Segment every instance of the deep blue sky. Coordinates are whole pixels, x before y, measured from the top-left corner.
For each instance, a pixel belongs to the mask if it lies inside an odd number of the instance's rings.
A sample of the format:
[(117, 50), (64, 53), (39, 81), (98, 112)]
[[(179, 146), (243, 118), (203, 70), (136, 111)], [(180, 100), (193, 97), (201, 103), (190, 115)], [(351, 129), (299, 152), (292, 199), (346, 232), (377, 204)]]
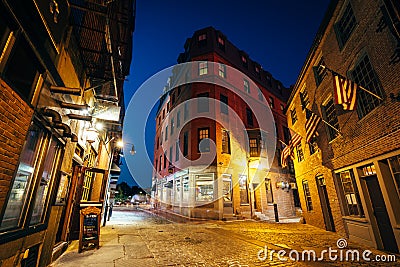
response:
[[(165, 68), (175, 64), (179, 53), (183, 52), (183, 46), (187, 38), (191, 37), (196, 30), (209, 26), (213, 27), (223, 32), (229, 40), (239, 48), (247, 52), (251, 58), (261, 64), (261, 66), (287, 87), (295, 83), (329, 3), (329, 0), (277, 1), (253, 0), (204, 0), (200, 1), (180, 0), (137, 0), (136, 13), (136, 25), (133, 37), (133, 56), (130, 74), (124, 88), (126, 106), (137, 88), (152, 75)], [(124, 162), (122, 169), (120, 180), (133, 184), (134, 182)], [(138, 166), (135, 170), (134, 176), (151, 177), (151, 170)], [(146, 142), (151, 149), (154, 138), (154, 133), (149, 133)], [(155, 128), (154, 124), (151, 120), (150, 128)], [(145, 156), (136, 154), (135, 157)]]

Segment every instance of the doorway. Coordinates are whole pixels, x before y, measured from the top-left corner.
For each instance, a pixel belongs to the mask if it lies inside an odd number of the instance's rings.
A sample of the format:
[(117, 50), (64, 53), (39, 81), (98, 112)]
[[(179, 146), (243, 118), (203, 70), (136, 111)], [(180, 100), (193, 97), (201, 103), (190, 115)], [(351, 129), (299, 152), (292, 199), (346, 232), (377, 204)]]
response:
[(329, 197), (327, 192), (325, 178), (321, 175), (320, 175), (316, 177), (317, 184), (321, 207), (325, 224), (326, 230), (329, 231), (335, 232), (335, 228), (333, 218), (329, 201)]
[(398, 249), (394, 234), (386, 207), (381, 189), (376, 175), (373, 175), (364, 177), (367, 187), (369, 195), (373, 210), (373, 214), (376, 220), (381, 239), (382, 241), (384, 251), (389, 251), (395, 253), (399, 253)]
[(223, 194), (223, 211), (224, 215), (231, 215), (235, 212), (233, 212), (232, 195), (232, 179), (230, 175), (224, 175), (223, 180), (223, 188), (222, 186)]

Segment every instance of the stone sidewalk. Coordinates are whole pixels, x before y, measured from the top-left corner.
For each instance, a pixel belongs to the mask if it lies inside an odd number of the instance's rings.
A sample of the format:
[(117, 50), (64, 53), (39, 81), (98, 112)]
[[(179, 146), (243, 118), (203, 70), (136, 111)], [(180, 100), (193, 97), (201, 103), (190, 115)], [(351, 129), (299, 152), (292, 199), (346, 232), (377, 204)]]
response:
[[(81, 266), (204, 266), (228, 266), (232, 267), (247, 266), (400, 266), (400, 261), (383, 263), (362, 261), (352, 262), (330, 261), (326, 254), (323, 261), (293, 261), (287, 258), (288, 253), (294, 249), (300, 252), (304, 250), (315, 250), (318, 257), (322, 250), (330, 248), (338, 250), (336, 241), (342, 237), (334, 233), (328, 232), (308, 225), (300, 224), (276, 224), (254, 221), (241, 221), (225, 222), (217, 221), (182, 223), (173, 223), (148, 213), (141, 211), (125, 209), (126, 210), (114, 210), (113, 215), (107, 226), (101, 228), (101, 237), (100, 248), (78, 253), (78, 245), (76, 241), (71, 244), (67, 250), (52, 266), (76, 267)], [(356, 249), (362, 252), (367, 249), (372, 251), (371, 259), (376, 255), (382, 255), (386, 253), (355, 244), (349, 243), (346, 248)], [(279, 259), (277, 253), (280, 249), (287, 253), (283, 261)], [(275, 250), (271, 261), (269, 257), (271, 250)], [(264, 258), (266, 247), (268, 256)]]

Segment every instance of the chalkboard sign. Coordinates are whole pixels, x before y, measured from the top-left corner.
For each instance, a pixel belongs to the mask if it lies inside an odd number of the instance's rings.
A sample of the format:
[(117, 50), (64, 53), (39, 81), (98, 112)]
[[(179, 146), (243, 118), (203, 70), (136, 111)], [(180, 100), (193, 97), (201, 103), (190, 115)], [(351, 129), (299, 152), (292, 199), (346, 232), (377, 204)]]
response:
[(99, 247), (100, 225), (100, 217), (101, 209), (91, 206), (81, 210), (80, 230), (79, 249), (79, 253), (82, 252), (83, 248), (88, 247), (91, 243), (97, 248)]

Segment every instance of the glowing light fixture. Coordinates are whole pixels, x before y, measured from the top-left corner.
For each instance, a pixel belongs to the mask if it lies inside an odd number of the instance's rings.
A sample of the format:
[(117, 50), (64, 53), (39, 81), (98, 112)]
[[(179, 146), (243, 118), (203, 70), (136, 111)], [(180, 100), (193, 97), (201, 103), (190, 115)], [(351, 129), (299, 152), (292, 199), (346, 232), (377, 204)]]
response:
[(98, 132), (95, 128), (91, 127), (86, 130), (86, 141), (90, 143), (91, 143), (95, 142), (98, 137)]

